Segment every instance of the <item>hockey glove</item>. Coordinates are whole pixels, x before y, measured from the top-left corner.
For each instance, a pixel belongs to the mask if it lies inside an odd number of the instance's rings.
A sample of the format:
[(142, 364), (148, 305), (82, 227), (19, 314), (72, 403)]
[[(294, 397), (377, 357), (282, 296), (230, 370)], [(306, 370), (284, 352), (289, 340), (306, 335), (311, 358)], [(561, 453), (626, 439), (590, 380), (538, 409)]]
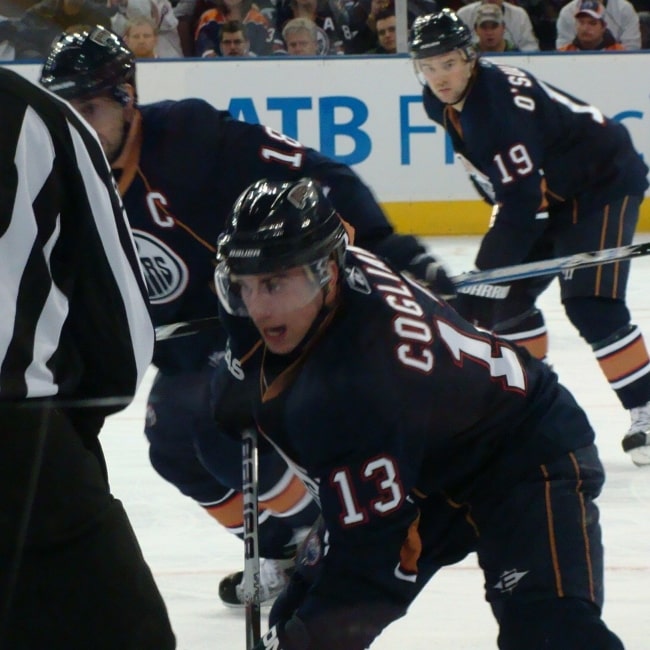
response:
[(454, 284), (448, 275), (443, 265), (432, 256), (426, 253), (422, 253), (414, 257), (410, 262), (406, 270), (423, 283), (434, 293), (445, 299), (453, 298), (456, 294), (456, 289)]
[(318, 578), (321, 572), (325, 548), (324, 538), (325, 534), (325, 527), (322, 515), (319, 515), (308, 534), (298, 548), (295, 561), (295, 568), (288, 583), (276, 599), (269, 614), (269, 626), (280, 624), (289, 620), (299, 608), (311, 586)]
[(485, 298), (480, 296), (459, 292), (454, 299), (450, 301), (450, 305), (466, 320), (478, 327), (490, 330), (493, 324), (493, 316), (495, 304), (495, 300), (491, 298)]
[(310, 640), (308, 631), (302, 622), (298, 617), (294, 616), (284, 624), (279, 623), (269, 629), (261, 638), (252, 650), (309, 650), (310, 646)]

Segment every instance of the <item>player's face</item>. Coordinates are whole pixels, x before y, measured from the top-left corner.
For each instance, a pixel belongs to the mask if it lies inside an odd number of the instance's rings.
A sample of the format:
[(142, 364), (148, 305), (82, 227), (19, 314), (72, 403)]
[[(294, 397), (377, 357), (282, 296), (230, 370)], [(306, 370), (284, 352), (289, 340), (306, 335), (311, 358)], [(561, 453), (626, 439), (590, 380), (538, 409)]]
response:
[(579, 42), (584, 49), (596, 49), (600, 44), (604, 37), (604, 33), (606, 28), (604, 21), (592, 17), (588, 15), (581, 15), (576, 18), (576, 35)]
[(111, 96), (107, 94), (88, 98), (72, 99), (70, 102), (74, 107), (86, 120), (96, 132), (106, 156), (112, 164), (121, 151), (126, 132), (126, 125), (132, 111), (132, 102), (126, 108)]
[[(293, 351), (302, 341), (323, 307), (331, 301), (332, 291), (326, 292), (306, 267), (296, 267), (279, 272), (259, 275), (244, 275), (233, 278), (239, 286), (241, 297), (250, 317), (259, 331), (268, 349), (275, 354), (287, 354)], [(330, 271), (332, 277), (336, 277), (335, 264), (328, 262), (332, 267)]]
[(472, 73), (474, 61), (467, 59), (463, 52), (459, 50), (454, 50), (445, 54), (416, 60), (416, 69), (422, 76), (424, 80), (435, 96), (442, 102), (453, 105), (461, 109), (464, 102), (464, 95)]

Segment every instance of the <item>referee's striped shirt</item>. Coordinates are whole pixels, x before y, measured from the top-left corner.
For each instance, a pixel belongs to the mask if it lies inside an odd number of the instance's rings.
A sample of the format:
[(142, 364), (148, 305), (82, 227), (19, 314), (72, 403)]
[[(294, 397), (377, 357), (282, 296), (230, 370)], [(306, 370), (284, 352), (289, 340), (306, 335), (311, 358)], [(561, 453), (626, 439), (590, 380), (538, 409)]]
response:
[(126, 218), (104, 155), (94, 134), (66, 103), (7, 69), (0, 68), (0, 401), (45, 397), (106, 402), (115, 397), (119, 408), (131, 400), (152, 357), (154, 334), (147, 308), (146, 290)]

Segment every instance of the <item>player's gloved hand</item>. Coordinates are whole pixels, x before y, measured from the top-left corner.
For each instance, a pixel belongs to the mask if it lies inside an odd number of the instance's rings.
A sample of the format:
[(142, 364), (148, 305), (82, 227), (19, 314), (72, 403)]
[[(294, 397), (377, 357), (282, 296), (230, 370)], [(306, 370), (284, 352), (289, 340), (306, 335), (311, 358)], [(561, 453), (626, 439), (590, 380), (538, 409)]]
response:
[(311, 586), (318, 578), (322, 570), (324, 551), (324, 545), (325, 527), (322, 515), (319, 515), (305, 538), (298, 548), (296, 553), (295, 568), (288, 583), (275, 600), (269, 614), (269, 626), (288, 621), (300, 607)]
[(309, 634), (304, 624), (297, 616), (294, 616), (285, 623), (279, 623), (270, 628), (261, 638), (252, 650), (309, 650), (310, 646), (310, 639)]
[(445, 299), (453, 298), (456, 294), (456, 289), (454, 283), (448, 275), (444, 266), (431, 255), (426, 253), (422, 253), (414, 257), (410, 262), (407, 270), (417, 279), (424, 283), (434, 293)]
[(458, 292), (456, 296), (450, 301), (450, 305), (466, 320), (476, 326), (486, 329), (491, 329), (493, 322), (493, 314), (496, 300), (492, 298), (487, 298), (467, 293)]
[(310, 617), (308, 625), (295, 614), (285, 623), (275, 623), (253, 648), (253, 650), (334, 650), (341, 648), (348, 650), (362, 650), (369, 647), (387, 623), (404, 615), (406, 610), (392, 606), (388, 607), (379, 603), (367, 603), (362, 605), (342, 606), (335, 610), (324, 610), (320, 616)]

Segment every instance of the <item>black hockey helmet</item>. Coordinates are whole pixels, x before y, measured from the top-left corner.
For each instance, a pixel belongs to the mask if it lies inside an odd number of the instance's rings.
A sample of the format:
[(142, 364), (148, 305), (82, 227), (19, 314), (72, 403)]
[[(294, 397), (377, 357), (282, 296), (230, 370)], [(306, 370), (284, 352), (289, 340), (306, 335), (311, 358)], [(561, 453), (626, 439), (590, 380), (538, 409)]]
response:
[(470, 28), (450, 9), (444, 8), (440, 12), (421, 16), (416, 19), (412, 26), (409, 47), (411, 58), (418, 59), (440, 55), (456, 49), (466, 50), (472, 46), (472, 34)]
[(117, 35), (104, 27), (98, 25), (88, 30), (72, 33), (63, 33), (51, 48), (42, 69), (40, 82), (45, 88), (66, 99), (94, 96), (107, 91), (111, 92), (117, 101), (123, 104), (128, 103), (129, 97), (122, 85), (128, 83), (135, 87), (135, 57), (131, 51)]
[(217, 260), (226, 260), (232, 272), (240, 274), (258, 274), (308, 264), (336, 252), (340, 254), (345, 250), (345, 229), (336, 211), (315, 181), (307, 178), (292, 182), (274, 182), (266, 180), (257, 181), (246, 189), (237, 200), (230, 214), (226, 229), (218, 239)]
[(221, 302), (230, 313), (241, 313), (236, 291), (232, 291), (232, 275), (254, 275), (274, 272), (301, 266), (308, 266), (317, 287), (323, 287), (329, 279), (326, 262), (332, 257), (341, 268), (347, 243), (346, 231), (336, 211), (317, 183), (311, 179), (303, 178), (292, 182), (257, 181), (246, 189), (237, 200), (229, 216), (226, 228), (217, 241), (217, 268), (215, 272), (215, 282)]

